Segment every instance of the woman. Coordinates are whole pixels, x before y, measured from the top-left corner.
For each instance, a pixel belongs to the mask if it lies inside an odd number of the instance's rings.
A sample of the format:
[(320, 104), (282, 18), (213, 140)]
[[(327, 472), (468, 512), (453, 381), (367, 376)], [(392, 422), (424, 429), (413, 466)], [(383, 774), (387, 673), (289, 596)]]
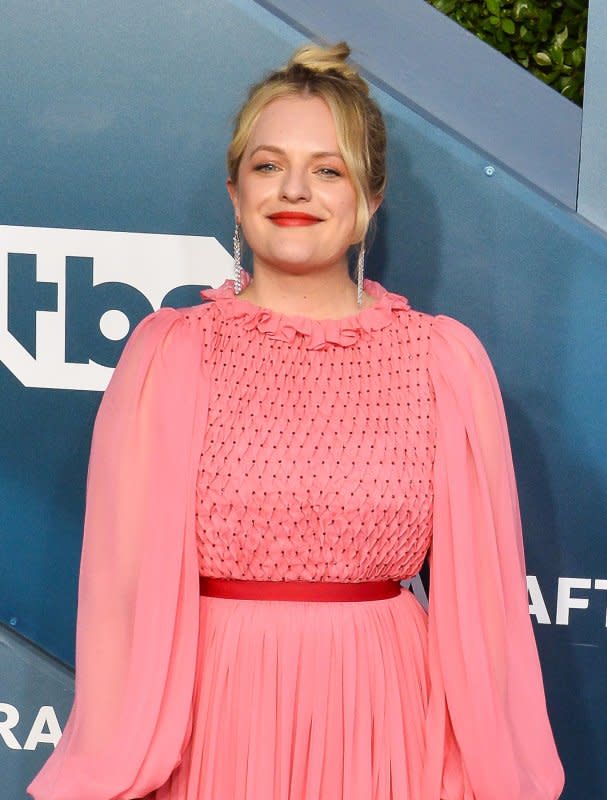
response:
[[(63, 738), (28, 790), (36, 800), (340, 800), (556, 800), (565, 781), (547, 715), (540, 668), (527, 605), (524, 557), (514, 474), (501, 396), (488, 356), (472, 331), (452, 318), (415, 312), (406, 299), (363, 277), (365, 235), (385, 187), (383, 120), (362, 78), (345, 62), (350, 50), (343, 43), (332, 48), (304, 47), (284, 67), (253, 88), (236, 122), (228, 157), (228, 186), (236, 217), (234, 279), (202, 293), (207, 302), (188, 309), (162, 309), (145, 318), (130, 337), (98, 412), (92, 443), (79, 593), (75, 701)], [(431, 581), (428, 612), (398, 582), (416, 574), (429, 551)], [(240, 268), (240, 228), (253, 253), (253, 278)], [(357, 286), (348, 275), (348, 252), (357, 251)]]

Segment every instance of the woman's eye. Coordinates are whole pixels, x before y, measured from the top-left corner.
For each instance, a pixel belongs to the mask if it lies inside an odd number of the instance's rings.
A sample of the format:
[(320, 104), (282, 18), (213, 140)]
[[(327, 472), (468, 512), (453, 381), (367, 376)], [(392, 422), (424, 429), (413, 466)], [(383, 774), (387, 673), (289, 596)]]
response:
[(263, 163), (255, 166), (254, 169), (255, 171), (266, 172), (270, 172), (276, 170), (276, 165), (270, 162), (266, 163)]
[(337, 177), (341, 176), (341, 174), (338, 170), (330, 168), (324, 167), (326, 168), (321, 168), (317, 171), (322, 175), (330, 177)]

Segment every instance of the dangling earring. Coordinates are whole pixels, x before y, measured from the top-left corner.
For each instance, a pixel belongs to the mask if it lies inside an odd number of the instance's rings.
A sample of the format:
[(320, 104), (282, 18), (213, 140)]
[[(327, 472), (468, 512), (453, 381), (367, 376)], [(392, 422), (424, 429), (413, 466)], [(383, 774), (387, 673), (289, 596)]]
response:
[(361, 307), (362, 303), (364, 272), (365, 246), (364, 238), (360, 245), (357, 264), (357, 277), (358, 299), (358, 305)]
[(241, 291), (241, 242), (238, 222), (236, 222), (233, 238), (234, 273), (234, 293), (238, 295)]

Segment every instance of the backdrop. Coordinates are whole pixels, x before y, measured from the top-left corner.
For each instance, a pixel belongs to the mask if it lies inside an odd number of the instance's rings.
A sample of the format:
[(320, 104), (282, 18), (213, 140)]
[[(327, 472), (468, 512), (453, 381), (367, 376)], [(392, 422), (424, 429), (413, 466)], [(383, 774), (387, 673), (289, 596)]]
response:
[[(57, 741), (70, 707), (78, 572), (87, 462), (93, 421), (103, 389), (130, 330), (153, 307), (196, 303), (199, 287), (219, 284), (229, 273), (233, 213), (224, 187), (224, 158), (232, 119), (250, 83), (286, 59), (303, 36), (252, 1), (53, 3), (4, 0), (1, 32), (0, 196), (0, 447), (0, 740), (0, 799), (16, 800)], [(605, 455), (607, 241), (572, 212), (543, 197), (376, 86), (375, 90), (389, 126), (389, 187), (367, 273), (423, 311), (451, 314), (470, 326), (485, 344), (501, 383), (511, 436), (524, 525), (531, 612), (543, 667), (549, 710), (567, 776), (566, 799), (607, 797), (606, 727), (607, 615), (607, 466)]]

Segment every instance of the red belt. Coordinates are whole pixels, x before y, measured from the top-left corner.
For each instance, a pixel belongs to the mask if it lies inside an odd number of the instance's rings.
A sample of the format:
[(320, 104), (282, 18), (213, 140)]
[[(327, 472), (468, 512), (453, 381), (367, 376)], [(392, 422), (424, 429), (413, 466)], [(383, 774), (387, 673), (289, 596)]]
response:
[(385, 599), (399, 595), (401, 589), (399, 580), (386, 580), (358, 582), (309, 581), (255, 580), (225, 579), (204, 576), (200, 575), (200, 594), (204, 595), (224, 598), (270, 600), (333, 601), (363, 601)]

